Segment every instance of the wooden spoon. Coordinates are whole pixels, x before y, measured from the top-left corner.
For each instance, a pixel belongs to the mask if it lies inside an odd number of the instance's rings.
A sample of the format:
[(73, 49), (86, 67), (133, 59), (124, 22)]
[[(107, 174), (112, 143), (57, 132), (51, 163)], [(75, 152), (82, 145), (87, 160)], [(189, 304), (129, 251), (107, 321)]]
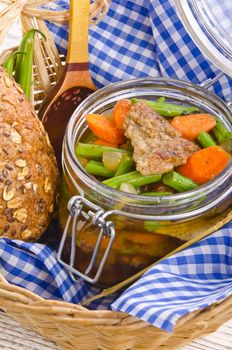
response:
[(55, 152), (59, 166), (61, 166), (61, 157), (62, 143), (68, 121), (76, 108), (86, 97), (96, 90), (96, 88), (91, 78), (88, 67), (88, 30), (89, 20), (90, 0), (70, 0), (70, 25), (68, 51), (64, 71), (61, 77), (55, 86), (50, 92), (44, 101), (39, 111), (39, 116), (42, 121), (49, 136), (51, 142), (55, 150)]

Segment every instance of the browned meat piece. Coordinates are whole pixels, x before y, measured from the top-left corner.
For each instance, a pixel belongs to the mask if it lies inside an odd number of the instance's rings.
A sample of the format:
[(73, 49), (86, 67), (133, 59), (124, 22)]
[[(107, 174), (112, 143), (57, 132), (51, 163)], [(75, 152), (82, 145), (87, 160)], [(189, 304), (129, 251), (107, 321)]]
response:
[(196, 144), (181, 137), (181, 134), (163, 117), (158, 114), (149, 106), (142, 102), (138, 102), (132, 106), (126, 117), (124, 124), (125, 136), (130, 139), (134, 149), (133, 157), (136, 163), (136, 168), (142, 175), (159, 174), (163, 174), (173, 170), (174, 167), (184, 164), (190, 155), (199, 149)]

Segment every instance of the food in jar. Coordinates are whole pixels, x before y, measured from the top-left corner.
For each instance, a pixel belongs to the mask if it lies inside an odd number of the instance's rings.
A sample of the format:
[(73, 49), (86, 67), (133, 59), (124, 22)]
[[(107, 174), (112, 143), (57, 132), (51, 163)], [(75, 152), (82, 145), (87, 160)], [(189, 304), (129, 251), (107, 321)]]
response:
[[(192, 190), (214, 178), (227, 166), (231, 158), (230, 154), (222, 148), (223, 144), (232, 137), (230, 131), (215, 117), (190, 107), (167, 104), (164, 100), (156, 102), (131, 99), (133, 100), (121, 100), (113, 107), (112, 117), (96, 114), (88, 114), (85, 119), (93, 136), (101, 139), (93, 139), (91, 143), (79, 142), (76, 148), (76, 153), (79, 158), (86, 161), (85, 168), (88, 173), (97, 177), (104, 184), (113, 188), (133, 194), (158, 195), (165, 195)], [(153, 191), (156, 183), (165, 185), (165, 191)], [(177, 111), (185, 114), (177, 117)], [(158, 114), (156, 106), (163, 115)], [(187, 114), (195, 111), (195, 114)], [(116, 146), (108, 146), (109, 143)]]
[(58, 175), (57, 166), (53, 151), (47, 135), (42, 124), (36, 115), (32, 107), (27, 101), (21, 88), (14, 80), (4, 69), (0, 68), (0, 117), (1, 121), (0, 128), (1, 139), (0, 156), (0, 220), (1, 234), (8, 237), (31, 241), (36, 240), (45, 230), (50, 222), (54, 212), (58, 185)]
[[(165, 118), (165, 122), (171, 122), (176, 117), (192, 116), (205, 114), (204, 110), (200, 110), (194, 106), (187, 106), (170, 103), (161, 98), (155, 101), (121, 100), (114, 106), (110, 115), (111, 103), (105, 108), (106, 114), (102, 115), (97, 114), (97, 120), (103, 120), (104, 124), (95, 123), (96, 114), (92, 114), (87, 117), (94, 126), (95, 134), (85, 126), (83, 115), (78, 114), (78, 127), (71, 142), (73, 151), (75, 149), (78, 161), (71, 165), (69, 155), (69, 149), (65, 147), (64, 158), (64, 176), (65, 180), (62, 192), (59, 218), (62, 233), (66, 223), (68, 215), (67, 206), (69, 199), (76, 195), (78, 186), (82, 189), (85, 198), (110, 214), (109, 220), (113, 222), (116, 234), (110, 253), (98, 282), (102, 285), (112, 285), (125, 279), (163, 257), (188, 240), (209, 229), (219, 220), (227, 215), (227, 208), (231, 201), (228, 197), (224, 202), (201, 215), (194, 215), (186, 220), (185, 214), (192, 213), (205, 205), (211, 196), (206, 195), (203, 191), (191, 191), (186, 201), (184, 196), (175, 196), (175, 193), (197, 189), (202, 185), (180, 174), (179, 166), (164, 174), (157, 174), (143, 175), (136, 170), (136, 165), (133, 155), (134, 151), (132, 141), (124, 137), (124, 121), (130, 110), (137, 103), (145, 103)], [(73, 266), (79, 270), (85, 272), (92, 257), (93, 251), (100, 231), (99, 227), (91, 222), (91, 218), (85, 222), (86, 215), (81, 214), (76, 233), (76, 251)], [(204, 127), (200, 128), (198, 137), (190, 141), (196, 148), (192, 155), (213, 145), (222, 148), (231, 136), (224, 124), (219, 125), (219, 120), (213, 117), (214, 125), (210, 131)], [(101, 243), (96, 261), (90, 275), (94, 276), (105, 252), (109, 239), (105, 235)], [(63, 257), (69, 264), (71, 248), (71, 227), (63, 252)], [(220, 130), (221, 140), (216, 136), (218, 126)], [(83, 212), (88, 213), (90, 208), (83, 206)], [(115, 128), (118, 128), (116, 135), (120, 135), (117, 141), (115, 137)], [(230, 160), (230, 147), (226, 152)], [(65, 140), (69, 144), (70, 138)], [(101, 187), (100, 181), (105, 185)], [(219, 192), (219, 188), (213, 192)]]

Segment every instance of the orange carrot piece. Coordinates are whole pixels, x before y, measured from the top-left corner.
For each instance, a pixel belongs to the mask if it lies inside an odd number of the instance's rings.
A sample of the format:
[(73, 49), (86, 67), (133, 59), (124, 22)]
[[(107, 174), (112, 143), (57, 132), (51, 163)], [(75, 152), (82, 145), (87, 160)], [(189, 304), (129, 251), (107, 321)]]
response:
[(115, 148), (118, 148), (118, 145), (116, 144), (114, 144), (105, 140), (101, 139), (98, 139), (94, 141), (93, 144), (97, 145), (101, 145)]
[(112, 112), (112, 119), (120, 130), (123, 130), (123, 126), (126, 115), (131, 107), (131, 101), (128, 99), (121, 99), (123, 100), (119, 100), (115, 105)]
[(110, 119), (103, 115), (97, 114), (87, 114), (86, 117), (86, 121), (90, 129), (93, 133), (95, 135), (101, 139), (102, 139), (114, 144), (121, 144), (125, 142), (125, 136), (124, 136), (122, 131), (118, 129), (114, 122)]
[(179, 116), (178, 116), (172, 119), (171, 124), (173, 127), (177, 129), (181, 133), (182, 137), (187, 139), (190, 140), (194, 140), (202, 131), (209, 132), (216, 124), (216, 120), (212, 115), (208, 114), (191, 114), (193, 115)]
[(182, 165), (177, 168), (177, 171), (184, 176), (185, 176), (200, 184), (202, 184), (212, 179), (222, 171), (227, 165), (231, 157), (222, 147), (218, 146), (211, 146), (200, 150), (191, 155), (187, 160), (186, 164)]
[(127, 240), (136, 244), (146, 245), (153, 244), (157, 244), (157, 245), (161, 244), (166, 243), (168, 237), (161, 234), (148, 233), (140, 232), (129, 232), (126, 234), (126, 238)]

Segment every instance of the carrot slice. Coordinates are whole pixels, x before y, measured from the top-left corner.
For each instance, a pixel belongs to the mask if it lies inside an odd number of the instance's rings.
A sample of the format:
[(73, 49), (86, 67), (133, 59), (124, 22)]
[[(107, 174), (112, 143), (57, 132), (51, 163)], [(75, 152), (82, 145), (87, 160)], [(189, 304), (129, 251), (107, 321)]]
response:
[(128, 232), (126, 236), (126, 238), (127, 240), (136, 244), (146, 245), (153, 244), (157, 244), (157, 245), (165, 243), (167, 240), (167, 236), (165, 236), (161, 234), (148, 233), (140, 232)]
[(94, 141), (93, 144), (97, 145), (101, 145), (115, 148), (118, 148), (118, 145), (116, 144), (114, 144), (105, 140), (101, 139), (98, 139)]
[(212, 115), (208, 114), (191, 114), (193, 115), (179, 116), (178, 116), (172, 119), (171, 124), (173, 127), (177, 129), (181, 133), (182, 137), (187, 139), (189, 140), (193, 140), (203, 131), (207, 132), (211, 130), (216, 124), (216, 120)]
[(177, 169), (178, 172), (187, 177), (200, 184), (202, 184), (212, 179), (222, 171), (227, 165), (231, 157), (226, 151), (224, 151), (222, 147), (218, 146), (211, 146), (204, 149), (199, 150), (190, 156), (187, 160), (186, 164), (179, 166)]
[(86, 117), (86, 121), (90, 129), (94, 134), (95, 135), (101, 139), (102, 139), (114, 144), (121, 144), (125, 142), (125, 138), (122, 131), (118, 129), (115, 123), (110, 119), (103, 115), (97, 114), (87, 114)]
[(131, 101), (128, 99), (121, 99), (123, 100), (119, 100), (115, 105), (112, 112), (112, 119), (120, 130), (123, 130), (123, 126), (126, 115), (131, 107)]

